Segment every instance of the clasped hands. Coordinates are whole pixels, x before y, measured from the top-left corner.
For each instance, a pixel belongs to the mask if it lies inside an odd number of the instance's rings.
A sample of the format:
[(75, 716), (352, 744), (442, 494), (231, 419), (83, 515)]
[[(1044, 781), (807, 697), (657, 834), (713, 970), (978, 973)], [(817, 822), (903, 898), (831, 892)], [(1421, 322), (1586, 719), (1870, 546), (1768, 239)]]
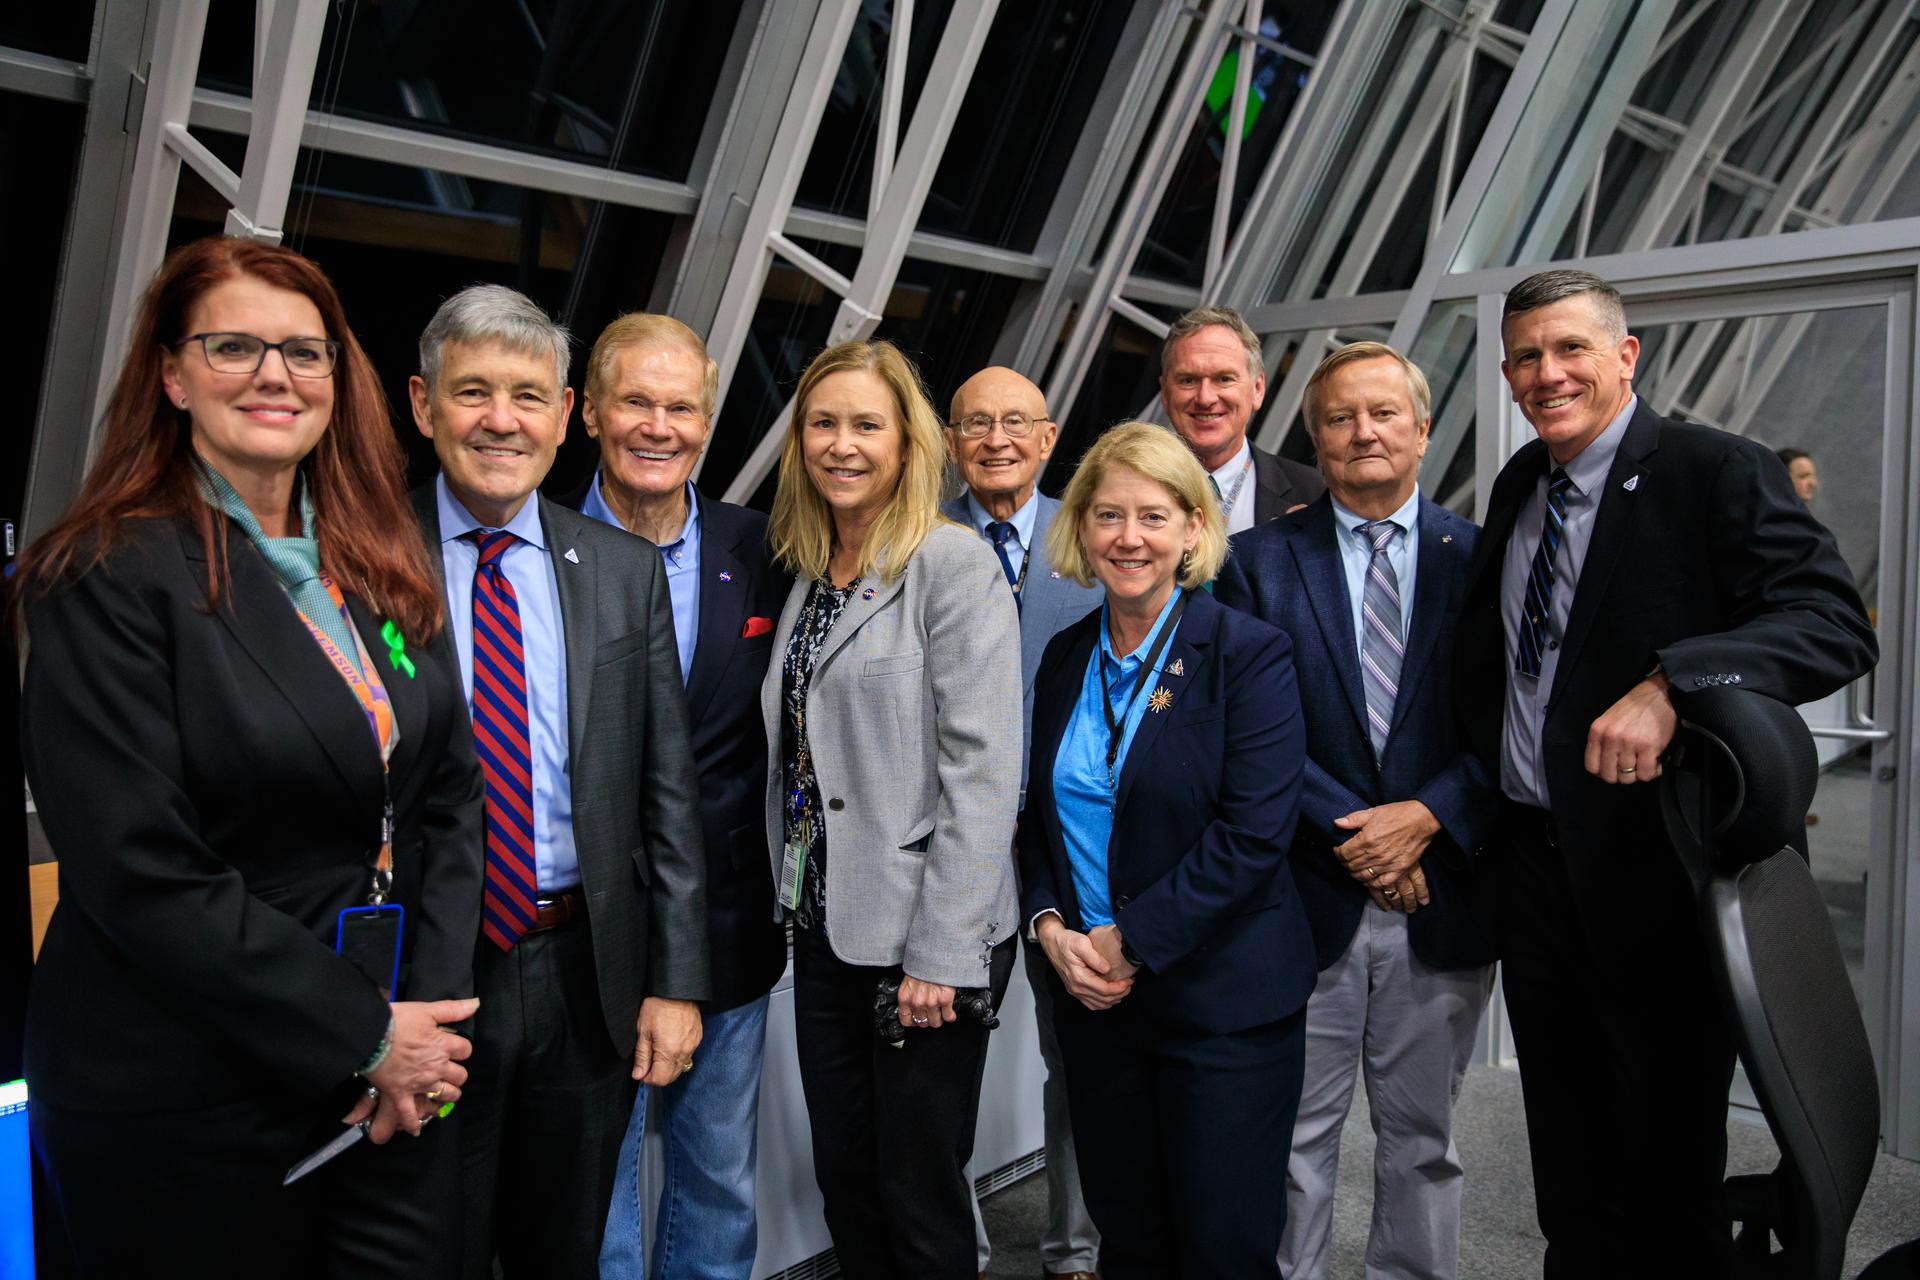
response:
[(1122, 955), (1120, 930), (1113, 924), (1100, 925), (1087, 934), (1068, 928), (1056, 913), (1043, 915), (1035, 925), (1035, 935), (1069, 993), (1089, 1009), (1097, 1011), (1111, 1008), (1131, 992), (1136, 968)]
[(342, 1121), (349, 1126), (371, 1118), (367, 1136), (375, 1143), (386, 1143), (398, 1129), (416, 1136), (438, 1106), (457, 1101), (468, 1074), (461, 1064), (472, 1052), (471, 1041), (446, 1027), (473, 1017), (480, 1003), (476, 998), (427, 1002), (395, 1002), (390, 1005), (392, 1022), (388, 1054), (366, 1077), (375, 1095), (362, 1097)]
[(1431, 897), (1420, 859), (1441, 825), (1424, 803), (1411, 799), (1359, 810), (1334, 820), (1335, 828), (1355, 833), (1333, 849), (1349, 873), (1366, 888), (1375, 903), (1384, 910), (1409, 914), (1430, 903)]

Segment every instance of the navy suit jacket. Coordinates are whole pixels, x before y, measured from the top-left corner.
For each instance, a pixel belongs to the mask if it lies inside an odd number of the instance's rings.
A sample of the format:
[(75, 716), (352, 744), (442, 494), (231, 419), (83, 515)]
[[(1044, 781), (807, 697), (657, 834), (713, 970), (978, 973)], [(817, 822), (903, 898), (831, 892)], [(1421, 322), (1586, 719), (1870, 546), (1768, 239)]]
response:
[[(707, 912), (711, 959), (710, 1012), (736, 1008), (767, 993), (783, 973), (786, 957), (784, 927), (776, 922), (765, 829), (766, 739), (760, 708), (760, 687), (774, 653), (775, 626), (793, 579), (773, 566), (766, 551), (767, 516), (754, 510), (708, 498), (696, 490), (700, 519), (700, 590), (694, 654), (685, 686), (688, 732), (699, 782), (699, 807), (707, 867)], [(591, 479), (567, 504), (578, 510), (591, 486)], [(753, 636), (744, 635), (750, 619), (766, 620)]]
[(1461, 968), (1491, 963), (1495, 952), (1487, 900), (1473, 866), (1495, 816), (1496, 792), (1484, 765), (1467, 749), (1454, 719), (1451, 679), (1454, 634), (1466, 596), (1476, 527), (1442, 507), (1421, 499), (1414, 607), (1389, 735), (1377, 769), (1370, 739), (1351, 603), (1331, 499), (1323, 497), (1310, 507), (1235, 535), (1229, 560), (1214, 587), (1217, 600), (1280, 627), (1291, 638), (1305, 721), (1308, 762), (1291, 861), (1313, 931), (1318, 966), (1325, 969), (1344, 953), (1362, 918), (1368, 895), (1335, 855), (1334, 846), (1350, 837), (1333, 819), (1373, 805), (1417, 798), (1443, 825), (1421, 860), (1433, 901), (1408, 919), (1410, 944), (1418, 958), (1433, 968)]
[[(1022, 788), (1024, 792), (1029, 758), (1035, 682), (1047, 644), (1056, 633), (1099, 607), (1104, 596), (1097, 586), (1082, 586), (1055, 571), (1045, 549), (1045, 536), (1060, 507), (1058, 500), (1036, 494), (1037, 510), (1020, 610), (1021, 664), (1024, 694), (1023, 725)], [(941, 505), (942, 515), (972, 529), (966, 493)]]
[[(1299, 802), (1306, 748), (1286, 634), (1194, 591), (1165, 655), (1159, 686), (1171, 693), (1171, 705), (1145, 715), (1121, 766), (1108, 856), (1110, 894), (1116, 925), (1146, 967), (1127, 999), (1161, 1027), (1191, 1033), (1226, 1034), (1286, 1018), (1304, 1006), (1317, 981), (1309, 930), (1287, 861)], [(1035, 692), (1032, 770), (1018, 837), (1024, 918), (1056, 909), (1069, 927), (1083, 929), (1053, 790), (1054, 762), (1103, 623), (1098, 610), (1057, 635), (1046, 649)]]

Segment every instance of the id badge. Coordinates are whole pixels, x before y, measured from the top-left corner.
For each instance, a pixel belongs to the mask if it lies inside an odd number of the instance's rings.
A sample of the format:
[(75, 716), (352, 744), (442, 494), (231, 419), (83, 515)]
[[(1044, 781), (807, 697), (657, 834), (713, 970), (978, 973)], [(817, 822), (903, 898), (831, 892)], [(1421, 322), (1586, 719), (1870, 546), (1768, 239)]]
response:
[(806, 839), (797, 829), (793, 834), (789, 835), (784, 845), (782, 866), (778, 887), (779, 904), (787, 910), (797, 910), (802, 875), (806, 857)]
[(336, 936), (336, 950), (379, 988), (383, 998), (391, 1001), (396, 988), (404, 920), (404, 908), (398, 904), (346, 908), (339, 912)]

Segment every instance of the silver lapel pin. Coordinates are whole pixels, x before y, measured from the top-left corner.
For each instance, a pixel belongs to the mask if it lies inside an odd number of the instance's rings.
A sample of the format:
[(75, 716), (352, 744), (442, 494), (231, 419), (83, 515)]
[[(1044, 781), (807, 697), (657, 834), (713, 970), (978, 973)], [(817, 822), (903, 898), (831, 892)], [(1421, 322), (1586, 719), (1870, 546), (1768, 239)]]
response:
[(564, 558), (571, 563), (576, 564), (580, 563), (579, 558), (575, 549), (570, 547), (564, 554)]
[(1622, 486), (1624, 491), (1631, 492), (1636, 490), (1641, 476), (1637, 473), (1625, 481)]

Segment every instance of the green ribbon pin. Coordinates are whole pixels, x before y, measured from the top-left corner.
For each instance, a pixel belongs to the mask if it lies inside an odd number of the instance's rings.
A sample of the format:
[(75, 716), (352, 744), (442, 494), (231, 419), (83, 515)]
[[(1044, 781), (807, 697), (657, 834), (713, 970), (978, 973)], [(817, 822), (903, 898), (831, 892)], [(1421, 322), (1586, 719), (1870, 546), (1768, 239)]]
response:
[(394, 669), (403, 672), (409, 678), (415, 678), (415, 666), (405, 652), (405, 643), (403, 634), (398, 624), (390, 618), (384, 622), (381, 633), (382, 639), (388, 644), (390, 661)]

